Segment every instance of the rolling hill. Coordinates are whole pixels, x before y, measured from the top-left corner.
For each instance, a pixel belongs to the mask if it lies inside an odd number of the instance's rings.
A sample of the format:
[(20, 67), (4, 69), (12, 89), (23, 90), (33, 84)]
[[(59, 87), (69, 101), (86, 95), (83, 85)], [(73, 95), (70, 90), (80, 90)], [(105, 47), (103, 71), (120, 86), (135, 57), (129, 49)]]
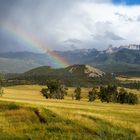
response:
[(83, 86), (95, 84), (106, 84), (112, 82), (112, 83), (116, 81), (115, 77), (112, 75), (104, 72), (96, 68), (92, 67), (88, 65), (80, 65), (74, 64), (76, 65), (72, 65), (65, 68), (59, 68), (55, 69), (51, 67), (48, 66), (44, 66), (36, 68), (19, 75), (14, 78), (11, 79), (14, 80), (24, 80), (29, 81), (34, 83), (45, 84), (47, 80), (59, 80), (63, 83), (69, 86), (74, 86), (72, 85), (79, 86)]

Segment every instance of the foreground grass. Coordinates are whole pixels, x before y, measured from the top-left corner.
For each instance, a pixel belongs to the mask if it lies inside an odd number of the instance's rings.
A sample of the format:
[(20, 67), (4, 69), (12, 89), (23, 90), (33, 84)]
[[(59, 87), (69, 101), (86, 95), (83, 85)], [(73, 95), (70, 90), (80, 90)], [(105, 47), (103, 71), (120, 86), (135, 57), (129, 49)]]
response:
[[(140, 105), (133, 105), (135, 106), (127, 105), (101, 103), (97, 101), (93, 103), (89, 103), (84, 97), (81, 101), (75, 101), (71, 100), (72, 89), (70, 89), (68, 95), (65, 100), (47, 100), (41, 96), (39, 92), (41, 88), (40, 86), (18, 86), (6, 88), (4, 96), (0, 98), (1, 102), (0, 103), (0, 139), (33, 139), (39, 139), (44, 140), (57, 139), (88, 140), (93, 140), (91, 139), (100, 140), (140, 140)], [(84, 89), (82, 94), (86, 97), (86, 89)], [(18, 103), (11, 103), (13, 101)], [(5, 102), (9, 100), (10, 102)]]

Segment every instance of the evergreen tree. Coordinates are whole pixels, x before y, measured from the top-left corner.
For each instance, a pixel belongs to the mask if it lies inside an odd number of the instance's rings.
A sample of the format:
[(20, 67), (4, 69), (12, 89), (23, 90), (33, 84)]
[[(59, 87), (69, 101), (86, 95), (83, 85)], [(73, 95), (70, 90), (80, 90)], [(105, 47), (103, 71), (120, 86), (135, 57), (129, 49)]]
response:
[(97, 97), (97, 92), (96, 88), (94, 88), (90, 91), (89, 92), (88, 96), (89, 102), (90, 102), (94, 101)]
[(128, 93), (127, 98), (127, 103), (132, 104), (137, 104), (138, 103), (138, 99), (137, 95), (132, 93)]
[(137, 104), (138, 103), (138, 99), (137, 95), (132, 93), (128, 93), (124, 88), (121, 88), (119, 92), (118, 98), (118, 102), (122, 104), (124, 103), (133, 104)]
[(76, 100), (80, 100), (81, 98), (81, 88), (79, 87), (77, 87), (74, 92), (75, 94), (75, 98)]
[(119, 92), (118, 99), (117, 99), (119, 103), (124, 104), (122, 103), (127, 103), (127, 91), (123, 88), (121, 88)]
[(107, 90), (108, 95), (107, 93), (108, 97), (109, 95), (109, 102), (117, 102), (118, 93), (117, 88), (117, 86), (113, 85), (115, 86), (108, 85)]
[(100, 87), (99, 98), (100, 98), (102, 102), (108, 102), (106, 103), (113, 102), (117, 102), (117, 98), (118, 94), (117, 88), (118, 87), (109, 85), (106, 87), (101, 87), (103, 86)]
[(108, 93), (106, 87), (101, 86), (100, 88), (99, 97), (102, 103), (103, 102), (108, 102), (109, 104), (109, 98)]
[(0, 95), (1, 97), (4, 92), (2, 87), (2, 83), (4, 79), (4, 77), (1, 73), (0, 76)]

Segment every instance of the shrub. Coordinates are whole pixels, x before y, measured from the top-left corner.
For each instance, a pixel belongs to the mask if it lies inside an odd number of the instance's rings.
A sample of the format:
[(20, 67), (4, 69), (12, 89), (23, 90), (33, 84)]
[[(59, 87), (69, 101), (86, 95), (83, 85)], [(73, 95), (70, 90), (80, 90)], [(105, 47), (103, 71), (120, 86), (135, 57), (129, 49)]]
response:
[(8, 105), (8, 109), (11, 110), (15, 110), (20, 108), (17, 104), (13, 103), (11, 103)]

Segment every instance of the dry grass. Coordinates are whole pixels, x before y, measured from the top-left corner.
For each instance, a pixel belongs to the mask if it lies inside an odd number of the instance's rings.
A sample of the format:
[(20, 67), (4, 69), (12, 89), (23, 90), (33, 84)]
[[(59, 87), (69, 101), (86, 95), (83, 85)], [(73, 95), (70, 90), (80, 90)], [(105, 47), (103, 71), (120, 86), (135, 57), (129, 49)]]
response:
[[(97, 140), (96, 135), (103, 139), (103, 137), (107, 139), (120, 139), (124, 140), (128, 138), (129, 139), (140, 139), (140, 104), (136, 105), (125, 105), (110, 103), (109, 104), (105, 103), (101, 103), (98, 101), (91, 103), (87, 102), (87, 98), (86, 100), (88, 89), (82, 89), (82, 95), (83, 97), (81, 101), (76, 101), (71, 99), (71, 95), (75, 88), (69, 88), (68, 95), (65, 100), (50, 100), (52, 99), (47, 100), (39, 93), (42, 87), (35, 85), (32, 86), (20, 86), (8, 87), (4, 89), (5, 94), (0, 99), (4, 101), (12, 101), (20, 103), (26, 103), (26, 106), (41, 107), (45, 108), (54, 113), (62, 119), (66, 121), (71, 122), (71, 125), (64, 125), (63, 121), (58, 122), (54, 125), (50, 126), (47, 131), (59, 130), (62, 132), (72, 133), (75, 126), (77, 130), (77, 134), (80, 140), (80, 133), (87, 134), (87, 138), (91, 139), (91, 132)], [(0, 121), (2, 122), (0, 128), (2, 128), (4, 124), (6, 124), (4, 128), (5, 130), (8, 123), (6, 120), (8, 116), (15, 116), (19, 122), (23, 122), (24, 119), (28, 117), (29, 122), (37, 121), (33, 113), (28, 110), (21, 109), (18, 113), (15, 111), (12, 112), (8, 111), (5, 112), (6, 118), (0, 115)], [(69, 140), (70, 139), (74, 138), (74, 134), (71, 134), (71, 138), (66, 136)], [(28, 123), (24, 123), (23, 126), (26, 130), (27, 124)], [(56, 134), (54, 139), (61, 138)], [(122, 135), (124, 134), (124, 137), (118, 137), (119, 134)], [(23, 130), (18, 133), (22, 136)], [(140, 92), (135, 90), (134, 92), (137, 92), (138, 95)], [(25, 118), (21, 116), (25, 114)], [(14, 133), (16, 129), (11, 131)], [(74, 126), (73, 122), (77, 124)], [(8, 129), (14, 129), (13, 127)], [(11, 119), (14, 118), (15, 117), (11, 117)], [(79, 129), (82, 128), (83, 130)], [(33, 119), (30, 118), (35, 118), (32, 120)], [(64, 134), (63, 137), (64, 140)]]
[(117, 77), (118, 80), (123, 81), (140, 81), (140, 77)]

